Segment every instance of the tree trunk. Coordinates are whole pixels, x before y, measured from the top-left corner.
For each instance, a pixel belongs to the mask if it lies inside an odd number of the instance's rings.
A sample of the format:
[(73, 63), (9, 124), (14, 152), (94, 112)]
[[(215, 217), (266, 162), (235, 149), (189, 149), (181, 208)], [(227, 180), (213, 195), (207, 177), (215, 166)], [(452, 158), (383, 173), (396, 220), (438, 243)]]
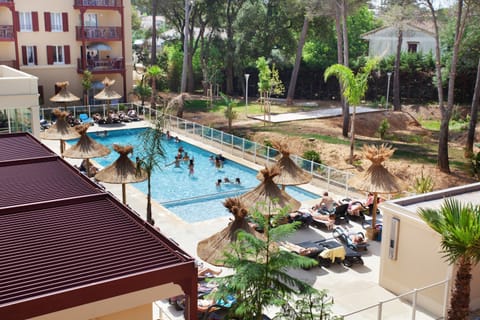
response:
[(147, 222), (152, 225), (154, 225), (154, 221), (152, 217), (151, 200), (151, 174), (148, 175), (147, 188), (148, 188), (147, 193), (147, 209), (146, 207), (147, 215)]
[(476, 80), (474, 93), (472, 101), (472, 105), (471, 109), (469, 126), (465, 148), (465, 157), (469, 157), (473, 156), (473, 145), (475, 138), (476, 125), (478, 117), (478, 108), (480, 101), (480, 57), (478, 63)]
[[(343, 40), (341, 22), (341, 14), (339, 6), (338, 0), (336, 0), (335, 5), (335, 23), (337, 39), (337, 60), (338, 64), (344, 64), (343, 44)], [(342, 134), (345, 138), (348, 137), (350, 120), (349, 106), (345, 99), (343, 95), (343, 88), (340, 83), (340, 92), (341, 90), (340, 96), (342, 108), (343, 119), (342, 130)]]
[(233, 95), (233, 86), (234, 70), (233, 72), (234, 66), (234, 52), (235, 48), (233, 40), (233, 31), (229, 30), (231, 31), (227, 31), (227, 38), (228, 36), (227, 42), (226, 63), (226, 93), (229, 95)]
[(467, 320), (469, 315), (470, 289), (471, 278), (472, 278), (471, 272), (472, 266), (470, 262), (465, 257), (461, 257), (459, 263), (457, 272), (455, 278), (455, 282), (452, 288), (452, 292), (450, 302), (450, 307), (448, 311), (447, 320)]
[(295, 93), (295, 89), (299, 71), (301, 61), (302, 57), (303, 48), (305, 43), (306, 37), (308, 30), (309, 19), (305, 14), (303, 25), (298, 44), (295, 63), (292, 73), (289, 85), (286, 101), (286, 105), (292, 105)]
[(152, 0), (152, 36), (151, 55), (151, 65), (155, 65), (156, 63), (156, 40), (157, 36), (156, 23), (156, 19), (158, 3), (158, 0)]
[(400, 66), (401, 54), (401, 50), (403, 39), (403, 31), (401, 27), (400, 27), (398, 31), (397, 47), (395, 63), (394, 69), (393, 92), (393, 107), (394, 111), (401, 111), (400, 92)]
[(441, 108), (442, 117), (439, 142), (438, 155), (438, 164), (439, 170), (446, 173), (450, 173), (448, 154), (448, 138), (449, 140), (448, 124), (450, 120), (454, 104), (454, 94), (456, 74), (460, 44), (462, 39), (465, 26), (465, 19), (463, 17), (463, 0), (458, 0), (455, 38), (449, 75), (448, 90), (448, 96), (447, 105), (443, 112)]
[(184, 37), (183, 50), (184, 48), (183, 57), (182, 73), (181, 80), (181, 86), (180, 90), (182, 93), (187, 91), (187, 86), (188, 63), (188, 59), (189, 37), (189, 26), (190, 8), (190, 4), (188, 0), (185, 0), (185, 18), (183, 31), (184, 35), (183, 34)]

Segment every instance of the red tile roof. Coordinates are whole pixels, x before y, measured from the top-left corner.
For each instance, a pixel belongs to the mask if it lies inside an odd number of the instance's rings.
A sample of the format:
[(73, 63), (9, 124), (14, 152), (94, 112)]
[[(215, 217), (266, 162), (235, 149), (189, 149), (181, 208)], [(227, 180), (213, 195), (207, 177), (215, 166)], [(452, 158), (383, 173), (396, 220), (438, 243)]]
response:
[(156, 231), (135, 213), (59, 157), (55, 157), (30, 135), (0, 135), (0, 236), (0, 319), (24, 319), (172, 282), (187, 284), (195, 288), (182, 288), (196, 297), (196, 269), (194, 261), (173, 242)]

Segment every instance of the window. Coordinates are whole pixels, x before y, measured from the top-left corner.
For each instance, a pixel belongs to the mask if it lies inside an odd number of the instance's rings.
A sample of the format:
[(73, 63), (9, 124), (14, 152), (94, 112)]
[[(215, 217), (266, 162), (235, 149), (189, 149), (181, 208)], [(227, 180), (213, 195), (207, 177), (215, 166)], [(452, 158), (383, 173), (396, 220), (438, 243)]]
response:
[(29, 31), (33, 31), (32, 14), (31, 12), (19, 12), (20, 31), (22, 32)]
[(60, 13), (50, 13), (51, 31), (54, 32), (61, 32), (63, 31), (63, 27), (62, 14)]
[(47, 62), (49, 65), (56, 64), (70, 64), (70, 47), (68, 46), (60, 46), (56, 45), (54, 46), (47, 46)]
[(96, 27), (98, 26), (97, 14), (93, 13), (86, 13), (85, 16), (85, 26)]
[(45, 31), (50, 32), (68, 32), (68, 14), (64, 12), (65, 13), (60, 13), (44, 12)]
[(54, 46), (53, 63), (56, 64), (63, 64), (65, 63), (64, 58), (64, 47), (62, 46)]
[(408, 45), (408, 52), (411, 53), (415, 53), (417, 52), (417, 48), (418, 44), (417, 42), (409, 42)]
[(37, 58), (37, 50), (36, 46), (21, 46), (22, 55), (22, 59), (23, 65), (38, 65)]

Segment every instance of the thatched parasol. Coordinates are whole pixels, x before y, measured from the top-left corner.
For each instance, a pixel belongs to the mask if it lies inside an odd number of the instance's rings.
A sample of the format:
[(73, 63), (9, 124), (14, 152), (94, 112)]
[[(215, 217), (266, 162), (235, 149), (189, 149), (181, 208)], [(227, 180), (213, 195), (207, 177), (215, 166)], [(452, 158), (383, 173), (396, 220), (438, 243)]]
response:
[(111, 151), (108, 147), (101, 144), (96, 141), (92, 138), (87, 135), (87, 131), (90, 126), (89, 123), (85, 125), (80, 125), (75, 127), (76, 130), (81, 136), (79, 140), (75, 145), (68, 149), (63, 152), (64, 156), (69, 158), (82, 159), (86, 159), (86, 168), (87, 176), (90, 176), (90, 169), (89, 160), (90, 158), (101, 157), (108, 155)]
[(113, 149), (120, 154), (119, 158), (112, 164), (99, 171), (94, 177), (98, 180), (107, 183), (118, 184), (122, 184), (122, 195), (123, 203), (126, 204), (126, 192), (125, 183), (134, 183), (146, 180), (148, 177), (147, 173), (136, 165), (133, 161), (128, 158), (128, 154), (133, 152), (133, 146), (122, 146), (114, 144)]
[(383, 143), (380, 147), (373, 145), (364, 145), (362, 150), (364, 157), (372, 162), (369, 168), (365, 171), (352, 177), (348, 182), (351, 186), (359, 190), (373, 193), (374, 197), (373, 201), (372, 218), (372, 228), (375, 228), (376, 220), (376, 215), (378, 198), (378, 194), (388, 194), (397, 193), (405, 189), (404, 183), (398, 178), (389, 172), (381, 163), (389, 159), (395, 150), (390, 146)]
[(116, 80), (112, 80), (107, 77), (105, 77), (105, 78), (102, 82), (104, 85), (104, 89), (93, 97), (97, 100), (102, 100), (106, 101), (109, 105), (111, 100), (120, 99), (122, 96), (113, 90), (113, 87), (112, 87)]
[(58, 82), (57, 81), (56, 86), (61, 88), (59, 92), (54, 96), (50, 98), (50, 101), (58, 103), (63, 103), (65, 104), (69, 102), (79, 101), (81, 99), (67, 90), (67, 87), (69, 84), (68, 80), (63, 82)]
[[(275, 166), (280, 169), (280, 173), (273, 178), (273, 182), (279, 185), (282, 185), (282, 190), (284, 190), (286, 185), (297, 185), (309, 183), (312, 179), (312, 175), (308, 173), (299, 167), (290, 157), (291, 152), (289, 148), (288, 143), (278, 140), (272, 141), (273, 147), (279, 151), (282, 155), (280, 159), (277, 162)], [(260, 171), (257, 175), (257, 179), (263, 181), (263, 176)]]
[(57, 119), (54, 125), (42, 132), (41, 131), (40, 138), (48, 140), (60, 140), (60, 152), (62, 156), (65, 148), (65, 144), (64, 140), (74, 139), (80, 137), (80, 134), (72, 127), (67, 123), (66, 118), (69, 113), (65, 111), (62, 111), (58, 109), (54, 109), (52, 113), (56, 116)]
[(265, 215), (270, 215), (282, 208), (289, 206), (291, 211), (295, 211), (299, 209), (301, 205), (301, 203), (286, 193), (285, 191), (281, 190), (273, 180), (279, 173), (279, 167), (273, 167), (271, 168), (266, 168), (261, 170), (260, 173), (263, 176), (262, 181), (256, 188), (240, 196), (240, 199), (247, 208), (253, 208), (260, 204), (264, 203), (265, 207), (256, 207)]
[(247, 209), (242, 204), (238, 198), (227, 198), (223, 204), (233, 215), (235, 219), (224, 229), (206, 239), (199, 242), (197, 246), (197, 253), (200, 258), (214, 265), (221, 266), (224, 264), (220, 261), (224, 256), (224, 252), (229, 250), (229, 245), (237, 239), (237, 233), (239, 230), (243, 230), (258, 237), (262, 237), (263, 236), (252, 228), (245, 219), (248, 213)]

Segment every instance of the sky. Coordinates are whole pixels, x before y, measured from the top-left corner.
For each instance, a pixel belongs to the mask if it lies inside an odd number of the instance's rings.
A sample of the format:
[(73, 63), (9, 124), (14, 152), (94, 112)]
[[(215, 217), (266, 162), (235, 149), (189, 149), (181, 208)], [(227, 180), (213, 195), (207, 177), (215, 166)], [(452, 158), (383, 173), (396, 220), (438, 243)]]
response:
[[(456, 1), (457, 0), (432, 0), (434, 4), (435, 8), (439, 8), (448, 7), (452, 6)], [(371, 3), (378, 6), (379, 5), (381, 4), (383, 0), (371, 0)]]

